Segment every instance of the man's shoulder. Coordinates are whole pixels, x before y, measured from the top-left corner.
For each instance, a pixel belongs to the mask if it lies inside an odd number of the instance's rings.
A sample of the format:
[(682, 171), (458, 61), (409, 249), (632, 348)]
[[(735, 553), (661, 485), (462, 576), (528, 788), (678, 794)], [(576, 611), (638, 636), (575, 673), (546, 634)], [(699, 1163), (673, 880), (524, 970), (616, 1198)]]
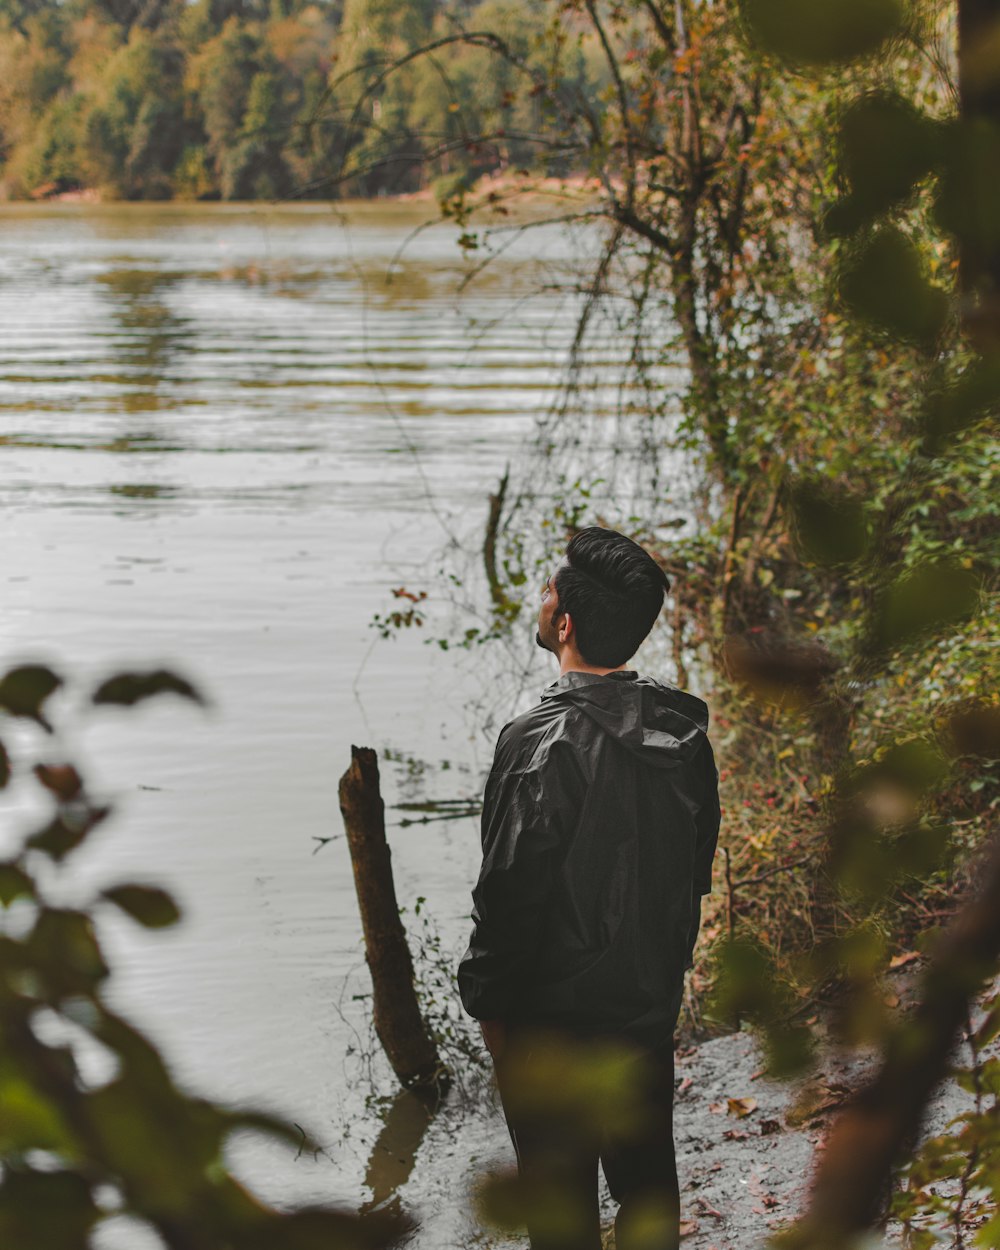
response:
[(574, 705), (544, 700), (521, 713), (502, 727), (497, 742), (497, 759), (509, 764), (516, 762), (523, 767), (544, 762), (555, 745), (573, 748), (576, 739), (573, 732), (585, 717)]

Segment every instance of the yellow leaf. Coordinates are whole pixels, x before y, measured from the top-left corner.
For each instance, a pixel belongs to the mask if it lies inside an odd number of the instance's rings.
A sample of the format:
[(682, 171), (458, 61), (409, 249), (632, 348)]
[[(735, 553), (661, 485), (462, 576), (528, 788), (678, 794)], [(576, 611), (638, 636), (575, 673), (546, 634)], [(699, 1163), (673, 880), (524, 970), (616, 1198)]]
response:
[(742, 1118), (750, 1114), (758, 1107), (757, 1099), (750, 1097), (742, 1098), (728, 1098), (728, 1112), (738, 1118)]
[(921, 957), (919, 952), (913, 951), (909, 951), (893, 956), (889, 962), (889, 968), (893, 969), (901, 967), (913, 962)]

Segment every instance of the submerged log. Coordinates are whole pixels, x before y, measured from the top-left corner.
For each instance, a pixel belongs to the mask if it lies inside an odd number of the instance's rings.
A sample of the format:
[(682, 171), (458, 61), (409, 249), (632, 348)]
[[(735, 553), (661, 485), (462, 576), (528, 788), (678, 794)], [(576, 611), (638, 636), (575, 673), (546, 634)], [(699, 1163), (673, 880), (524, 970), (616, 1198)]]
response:
[(391, 1064), (404, 1088), (441, 1086), (447, 1075), (417, 1001), (412, 960), (399, 913), (391, 865), (391, 856), (385, 833), (384, 805), (380, 792), (377, 756), (373, 749), (353, 746), (351, 764), (339, 782), (339, 797), (350, 853), (366, 948), (366, 959), (372, 976), (375, 1030)]

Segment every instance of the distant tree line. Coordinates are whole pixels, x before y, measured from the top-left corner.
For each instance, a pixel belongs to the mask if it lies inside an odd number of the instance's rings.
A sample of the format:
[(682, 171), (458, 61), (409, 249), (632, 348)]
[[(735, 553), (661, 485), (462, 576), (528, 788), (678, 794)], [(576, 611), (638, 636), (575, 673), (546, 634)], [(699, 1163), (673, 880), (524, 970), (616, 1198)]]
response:
[[(550, 132), (540, 80), (553, 74), (591, 100), (604, 86), (594, 41), (564, 23), (557, 42), (526, 0), (483, 0), (477, 5), (454, 0), (194, 0), (0, 0), (0, 196), (35, 199), (81, 189), (96, 189), (103, 198), (132, 200), (316, 198), (403, 193), (443, 177), (448, 193), (459, 190), (479, 174), (523, 167), (561, 174), (571, 172)], [(505, 56), (465, 36), (479, 29), (502, 41)], [(388, 74), (390, 67), (430, 44), (438, 47)], [(343, 169), (356, 171), (345, 183)]]

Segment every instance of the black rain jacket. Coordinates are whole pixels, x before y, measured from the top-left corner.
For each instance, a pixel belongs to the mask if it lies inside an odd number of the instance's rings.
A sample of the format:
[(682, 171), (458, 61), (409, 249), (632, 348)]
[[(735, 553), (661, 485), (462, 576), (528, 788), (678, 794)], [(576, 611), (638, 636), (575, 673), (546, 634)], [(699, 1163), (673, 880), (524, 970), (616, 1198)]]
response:
[(540, 703), (502, 728), (485, 791), (482, 821), (483, 864), (473, 895), (474, 934), (457, 972), (464, 1007), (473, 1017), (550, 1026), (583, 1034), (611, 1032), (653, 1046), (670, 1039), (679, 1012), (683, 982), (699, 926), (701, 895), (709, 892), (720, 819), (717, 772), (707, 732), (708, 705), (691, 694), (627, 670), (601, 675), (572, 671), (545, 689)]

